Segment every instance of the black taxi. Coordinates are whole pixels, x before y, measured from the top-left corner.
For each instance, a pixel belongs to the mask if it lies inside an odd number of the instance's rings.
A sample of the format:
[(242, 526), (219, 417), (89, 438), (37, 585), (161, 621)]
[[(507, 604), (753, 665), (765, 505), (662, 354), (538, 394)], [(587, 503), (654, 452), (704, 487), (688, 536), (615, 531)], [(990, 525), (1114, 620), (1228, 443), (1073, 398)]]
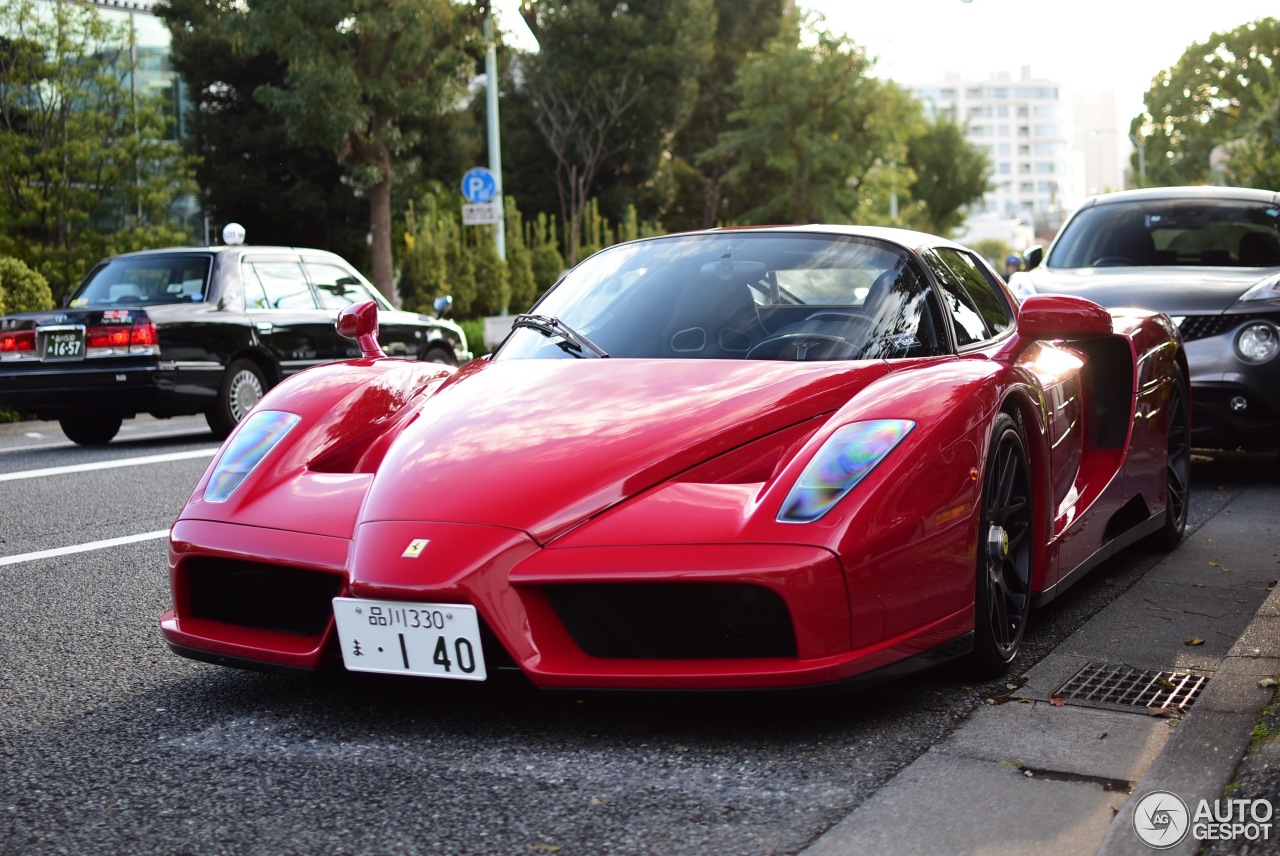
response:
[[(337, 335), (335, 321), (340, 310), (357, 301), (374, 300), (379, 306), (380, 341), (387, 355), (458, 365), (472, 358), (462, 329), (441, 317), (398, 311), (342, 257), (322, 250), (238, 245), (150, 250), (107, 258), (96, 265), (60, 309), (0, 317), (0, 405), (40, 419), (56, 419), (69, 439), (85, 445), (109, 443), (125, 419), (144, 412), (160, 418), (203, 413), (216, 437), (225, 437), (271, 386), (292, 374), (317, 364), (360, 356), (357, 344)], [(436, 313), (447, 311), (450, 299), (436, 300)]]

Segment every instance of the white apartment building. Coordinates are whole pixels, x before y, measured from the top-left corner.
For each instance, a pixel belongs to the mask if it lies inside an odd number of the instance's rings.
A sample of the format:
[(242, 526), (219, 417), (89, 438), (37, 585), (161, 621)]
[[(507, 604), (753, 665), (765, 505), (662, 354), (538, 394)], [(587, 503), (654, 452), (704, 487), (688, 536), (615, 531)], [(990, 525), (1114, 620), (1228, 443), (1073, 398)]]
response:
[(1030, 67), (1023, 67), (1017, 77), (1010, 73), (996, 73), (983, 80), (968, 80), (955, 73), (934, 84), (911, 87), (930, 117), (950, 116), (966, 127), (968, 141), (988, 152), (992, 168), (991, 188), (982, 205), (971, 210), (971, 219), (1018, 220), (1042, 234), (1055, 232), (1065, 215), (1080, 201), (1073, 189), (1071, 147), (1072, 123), (1070, 107), (1063, 98), (1059, 84), (1051, 80), (1032, 77)]

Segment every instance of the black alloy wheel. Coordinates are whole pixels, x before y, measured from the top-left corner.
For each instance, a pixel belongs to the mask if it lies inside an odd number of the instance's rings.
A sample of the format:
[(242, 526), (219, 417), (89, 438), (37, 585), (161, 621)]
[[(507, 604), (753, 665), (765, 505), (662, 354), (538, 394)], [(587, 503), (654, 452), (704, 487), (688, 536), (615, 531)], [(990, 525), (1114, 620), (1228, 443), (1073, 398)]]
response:
[(1025, 630), (1030, 609), (1030, 583), (1032, 570), (1034, 513), (1029, 464), (1020, 427), (1008, 414), (1000, 413), (995, 420), (982, 496), (976, 581), (974, 650), (970, 656), (970, 665), (977, 676), (993, 677), (1003, 674), (1018, 652)]
[(1170, 396), (1167, 404), (1168, 430), (1166, 471), (1167, 477), (1167, 502), (1163, 524), (1150, 538), (1150, 545), (1159, 549), (1172, 550), (1181, 542), (1185, 534), (1189, 512), (1191, 472), (1191, 426), (1186, 385), (1181, 367), (1174, 366)]
[(80, 445), (103, 445), (108, 443), (116, 436), (123, 422), (123, 416), (116, 412), (104, 411), (92, 413), (80, 413), (61, 417), (59, 421), (60, 427), (67, 438)]

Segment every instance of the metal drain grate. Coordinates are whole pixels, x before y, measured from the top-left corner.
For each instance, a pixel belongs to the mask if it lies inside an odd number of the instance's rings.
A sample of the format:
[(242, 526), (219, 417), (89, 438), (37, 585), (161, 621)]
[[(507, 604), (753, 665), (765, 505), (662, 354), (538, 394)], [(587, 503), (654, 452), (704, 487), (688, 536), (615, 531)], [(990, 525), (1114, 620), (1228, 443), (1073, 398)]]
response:
[(1185, 713), (1189, 709), (1209, 680), (1208, 676), (1186, 672), (1143, 670), (1120, 664), (1097, 664), (1089, 663), (1051, 694), (1051, 698), (1125, 708), (1142, 708), (1149, 712)]

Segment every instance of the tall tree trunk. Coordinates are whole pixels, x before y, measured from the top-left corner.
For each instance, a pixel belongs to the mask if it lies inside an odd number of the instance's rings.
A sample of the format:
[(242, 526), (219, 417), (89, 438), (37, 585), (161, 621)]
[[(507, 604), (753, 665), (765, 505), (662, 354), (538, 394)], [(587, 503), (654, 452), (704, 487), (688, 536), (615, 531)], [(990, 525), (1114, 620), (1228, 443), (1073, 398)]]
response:
[(383, 179), (369, 189), (370, 210), (372, 280), (381, 293), (396, 306), (400, 304), (395, 292), (391, 232), (391, 205), (393, 170), (388, 159), (383, 165), (382, 173)]

